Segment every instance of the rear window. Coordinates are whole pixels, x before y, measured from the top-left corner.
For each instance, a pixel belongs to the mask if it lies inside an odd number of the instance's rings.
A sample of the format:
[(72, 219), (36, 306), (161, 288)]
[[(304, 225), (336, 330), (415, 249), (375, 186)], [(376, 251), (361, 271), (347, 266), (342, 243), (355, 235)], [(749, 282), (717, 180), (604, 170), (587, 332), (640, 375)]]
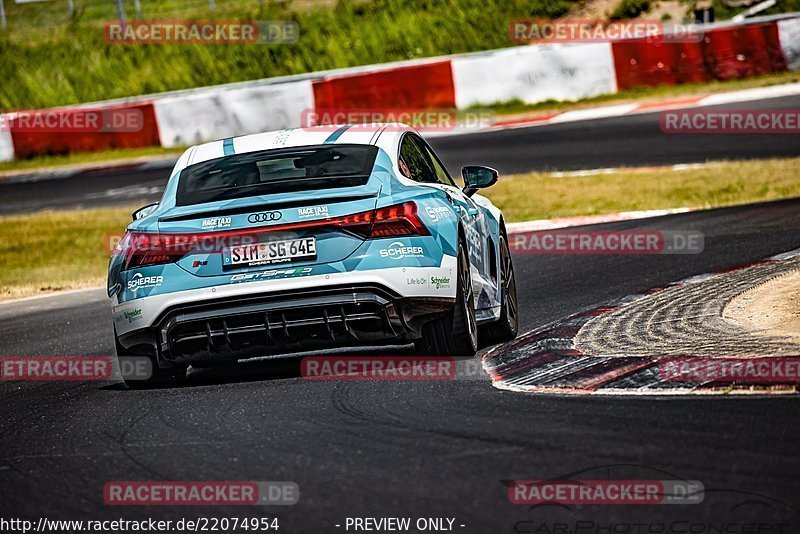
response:
[(212, 160), (189, 166), (181, 172), (177, 189), (176, 204), (182, 206), (268, 194), (364, 185), (368, 180), (377, 155), (377, 147), (365, 145), (322, 145), (245, 153)]

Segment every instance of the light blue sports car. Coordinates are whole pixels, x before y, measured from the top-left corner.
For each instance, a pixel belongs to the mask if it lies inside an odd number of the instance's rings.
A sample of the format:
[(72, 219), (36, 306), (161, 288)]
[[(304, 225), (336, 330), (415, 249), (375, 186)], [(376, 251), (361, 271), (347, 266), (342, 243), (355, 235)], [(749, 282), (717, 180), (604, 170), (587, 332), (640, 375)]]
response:
[(118, 358), (144, 358), (152, 365), (148, 383), (182, 379), (189, 365), (206, 366), (260, 356), (346, 346), (414, 344), (419, 355), (474, 356), (481, 337), (485, 344), (513, 339), (517, 332), (517, 301), (513, 268), (502, 213), (487, 199), (474, 193), (497, 182), (497, 172), (487, 167), (469, 166), (462, 168), (463, 188), (452, 179), (431, 148), (415, 130), (397, 123), (283, 130), (222, 140), (191, 147), (178, 160), (160, 202), (138, 210), (110, 261), (107, 292), (111, 298)]

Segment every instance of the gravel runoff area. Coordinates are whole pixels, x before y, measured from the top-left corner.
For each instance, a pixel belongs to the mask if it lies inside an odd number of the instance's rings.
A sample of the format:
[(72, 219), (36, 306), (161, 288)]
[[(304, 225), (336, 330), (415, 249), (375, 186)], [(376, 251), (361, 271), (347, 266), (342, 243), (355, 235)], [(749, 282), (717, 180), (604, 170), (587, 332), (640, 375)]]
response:
[(744, 292), (733, 299), (725, 308), (723, 312), (723, 317), (750, 330), (757, 335), (769, 337), (786, 336), (794, 342), (800, 343), (800, 269), (796, 269), (779, 277)]
[(635, 302), (594, 318), (582, 327), (575, 339), (575, 347), (585, 354), (599, 355), (725, 357), (794, 356), (800, 354), (800, 311), (798, 305), (800, 286), (800, 254), (784, 261), (765, 261), (740, 270), (703, 276), (649, 295)]

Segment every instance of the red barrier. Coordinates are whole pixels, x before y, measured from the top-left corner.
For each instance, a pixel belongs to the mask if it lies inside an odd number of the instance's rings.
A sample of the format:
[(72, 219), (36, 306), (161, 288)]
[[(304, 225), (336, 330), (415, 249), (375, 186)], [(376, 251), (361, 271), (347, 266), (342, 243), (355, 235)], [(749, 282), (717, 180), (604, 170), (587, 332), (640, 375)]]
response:
[(148, 102), (135, 104), (92, 108), (71, 108), (40, 110), (17, 113), (9, 120), (8, 126), (12, 135), (16, 160), (41, 155), (65, 154), (75, 152), (98, 151), (116, 148), (134, 148), (152, 146), (161, 146), (153, 104)]
[(786, 71), (787, 67), (780, 43), (777, 23), (763, 23), (717, 30), (709, 33), (704, 41), (704, 52), (710, 76), (715, 79), (737, 79), (777, 72)]
[(645, 39), (614, 42), (612, 46), (618, 89), (622, 90), (640, 86), (674, 85), (685, 83), (697, 83), (706, 81), (735, 79), (788, 70), (781, 50), (777, 26), (774, 22), (710, 30), (696, 42), (669, 42), (659, 39)]
[(340, 76), (314, 81), (313, 86), (316, 109), (363, 109), (367, 108), (383, 110), (396, 109), (451, 108), (455, 107), (455, 91), (450, 60), (379, 71)]

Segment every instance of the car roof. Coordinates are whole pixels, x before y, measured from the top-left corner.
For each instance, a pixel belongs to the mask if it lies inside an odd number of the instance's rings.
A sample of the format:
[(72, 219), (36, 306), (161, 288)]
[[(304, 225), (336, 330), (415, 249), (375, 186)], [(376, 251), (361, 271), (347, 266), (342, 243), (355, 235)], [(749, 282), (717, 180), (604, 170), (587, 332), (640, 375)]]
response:
[(399, 123), (371, 123), (364, 124), (328, 125), (272, 131), (218, 140), (193, 146), (186, 150), (177, 162), (173, 173), (194, 164), (231, 155), (273, 149), (330, 144), (354, 144), (375, 145), (387, 149), (395, 146), (401, 136), (406, 132), (413, 132), (412, 127)]

